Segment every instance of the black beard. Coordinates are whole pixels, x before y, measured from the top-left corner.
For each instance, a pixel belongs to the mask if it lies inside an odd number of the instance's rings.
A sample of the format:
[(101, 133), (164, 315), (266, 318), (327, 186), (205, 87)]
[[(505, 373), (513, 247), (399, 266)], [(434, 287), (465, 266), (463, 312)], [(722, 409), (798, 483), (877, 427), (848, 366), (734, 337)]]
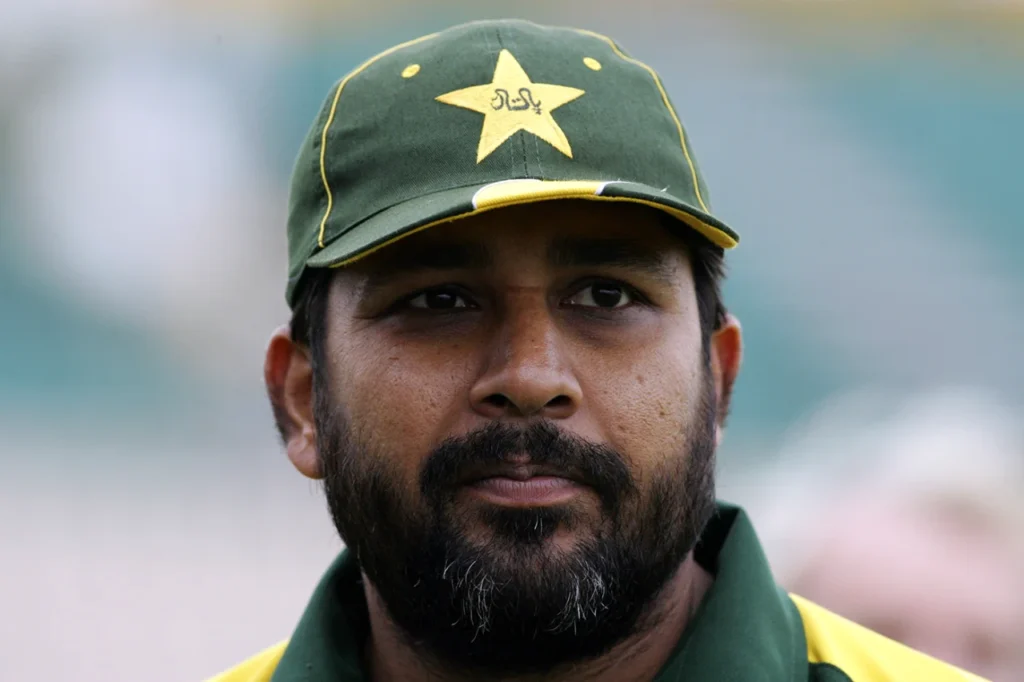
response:
[[(315, 414), (327, 501), (337, 530), (409, 642), (425, 649), (439, 664), (481, 675), (502, 676), (542, 672), (599, 657), (629, 637), (653, 625), (652, 605), (693, 547), (714, 511), (715, 414), (711, 382), (706, 380), (699, 411), (694, 416), (687, 448), (656, 472), (648, 492), (639, 491), (622, 456), (613, 450), (565, 433), (548, 421), (524, 427), (498, 423), (441, 444), (426, 461), (420, 475), (420, 489), (409, 491), (389, 469), (386, 458), (360, 447), (343, 413), (328, 403), (326, 386), (316, 385)], [(485, 543), (471, 541), (452, 502), (464, 467), (497, 462), (525, 453), (533, 464), (548, 464), (576, 474), (601, 498), (600, 523), (592, 513), (569, 505), (532, 509), (487, 508), (473, 517), (490, 531)], [(559, 530), (584, 530), (571, 548), (562, 552), (544, 542)]]

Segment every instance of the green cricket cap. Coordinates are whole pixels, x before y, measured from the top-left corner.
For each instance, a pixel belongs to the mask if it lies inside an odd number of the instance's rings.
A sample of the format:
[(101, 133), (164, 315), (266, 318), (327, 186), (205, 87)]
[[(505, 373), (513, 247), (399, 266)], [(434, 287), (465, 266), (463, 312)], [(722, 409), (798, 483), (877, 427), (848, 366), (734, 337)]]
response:
[(288, 302), (293, 306), (299, 285), (308, 269), (345, 266), (403, 237), (441, 223), (511, 205), (562, 199), (630, 202), (656, 208), (676, 218), (681, 229), (693, 229), (724, 250), (737, 245), (739, 235), (710, 213), (706, 188), (679, 118), (655, 70), (629, 56), (609, 38), (584, 30), (543, 26), (516, 20), (472, 22), (404, 43), (374, 56), (339, 81), (329, 93), (300, 150), (293, 173), (288, 216), (289, 263)]

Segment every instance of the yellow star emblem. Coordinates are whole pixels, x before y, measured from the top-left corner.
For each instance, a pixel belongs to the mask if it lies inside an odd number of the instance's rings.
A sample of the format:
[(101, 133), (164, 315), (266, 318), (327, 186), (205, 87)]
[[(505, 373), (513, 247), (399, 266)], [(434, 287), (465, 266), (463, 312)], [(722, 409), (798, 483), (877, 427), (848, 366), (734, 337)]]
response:
[(544, 140), (568, 157), (572, 158), (572, 151), (568, 139), (550, 113), (557, 108), (582, 96), (584, 90), (551, 84), (533, 83), (513, 55), (504, 48), (499, 55), (491, 83), (457, 90), (438, 96), (436, 101), (481, 113), (485, 116), (477, 152), (478, 164), (518, 131), (525, 130)]

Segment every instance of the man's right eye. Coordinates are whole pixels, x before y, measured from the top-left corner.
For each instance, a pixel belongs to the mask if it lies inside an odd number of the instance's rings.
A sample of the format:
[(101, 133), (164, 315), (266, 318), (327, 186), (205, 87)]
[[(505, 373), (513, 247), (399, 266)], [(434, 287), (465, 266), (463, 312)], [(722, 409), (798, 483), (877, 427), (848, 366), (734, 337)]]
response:
[(407, 303), (408, 307), (416, 309), (433, 310), (453, 310), (474, 307), (466, 297), (451, 289), (436, 289), (421, 293), (409, 299)]

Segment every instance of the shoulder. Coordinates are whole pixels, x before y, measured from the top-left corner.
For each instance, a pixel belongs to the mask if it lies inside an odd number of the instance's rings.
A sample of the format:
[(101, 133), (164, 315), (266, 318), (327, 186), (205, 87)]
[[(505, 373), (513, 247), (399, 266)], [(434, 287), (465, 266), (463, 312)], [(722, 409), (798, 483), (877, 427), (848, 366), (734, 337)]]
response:
[(205, 682), (270, 682), (274, 672), (287, 646), (287, 642), (282, 642), (257, 654), (236, 666), (209, 679)]
[[(806, 636), (809, 664), (837, 672), (841, 671), (846, 678), (855, 682), (895, 682), (899, 681), (944, 682), (986, 682), (981, 678), (909, 648), (841, 617), (799, 596), (790, 595), (800, 614)], [(823, 672), (819, 679), (842, 679)]]

